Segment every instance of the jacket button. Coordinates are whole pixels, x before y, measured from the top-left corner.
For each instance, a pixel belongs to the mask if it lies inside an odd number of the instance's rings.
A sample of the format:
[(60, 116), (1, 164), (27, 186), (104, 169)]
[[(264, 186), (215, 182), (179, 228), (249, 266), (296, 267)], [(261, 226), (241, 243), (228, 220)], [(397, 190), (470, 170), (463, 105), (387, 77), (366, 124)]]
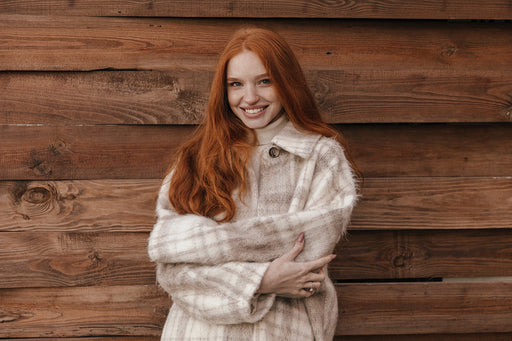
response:
[(269, 150), (269, 154), (271, 158), (277, 158), (280, 154), (280, 149), (276, 147), (271, 147)]

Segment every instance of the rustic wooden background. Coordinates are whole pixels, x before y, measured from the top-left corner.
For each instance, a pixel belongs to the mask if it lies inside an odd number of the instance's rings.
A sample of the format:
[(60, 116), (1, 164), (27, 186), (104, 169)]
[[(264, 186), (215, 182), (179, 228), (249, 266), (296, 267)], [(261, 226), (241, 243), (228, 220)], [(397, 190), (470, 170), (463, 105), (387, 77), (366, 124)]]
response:
[(340, 314), (338, 341), (512, 340), (512, 104), (512, 3), (508, 0), (356, 0), (352, 1), (300, 0), (229, 1), (219, 0), (59, 1), (16, 0), (0, 2), (0, 339), (19, 338), (26, 340), (157, 340), (171, 301), (155, 285), (154, 267), (148, 260), (145, 243), (154, 222), (153, 211), (158, 186), (176, 146), (189, 136), (202, 114), (217, 55), (233, 30), (250, 23), (275, 29), (289, 41), (301, 61), (325, 117), (346, 135), (357, 163), (365, 175), (362, 201), (356, 210), (348, 239), (339, 246), (337, 259), (330, 269), (339, 291)]

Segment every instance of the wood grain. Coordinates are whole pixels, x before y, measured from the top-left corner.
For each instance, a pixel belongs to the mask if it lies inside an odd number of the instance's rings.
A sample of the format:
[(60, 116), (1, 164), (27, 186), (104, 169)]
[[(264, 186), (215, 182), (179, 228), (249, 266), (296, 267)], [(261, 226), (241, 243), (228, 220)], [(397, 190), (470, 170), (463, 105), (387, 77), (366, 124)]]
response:
[[(0, 83), (4, 91), (0, 98), (0, 124), (43, 124), (58, 125), (81, 124), (198, 124), (203, 116), (213, 73), (194, 70), (178, 71), (107, 71), (85, 72), (0, 72)], [(329, 123), (392, 123), (409, 122), (413, 123), (454, 122), (509, 122), (512, 118), (512, 72), (504, 70), (499, 71), (463, 70), (399, 70), (391, 71), (371, 70), (362, 67), (349, 70), (311, 70), (305, 73), (324, 117)]]
[[(0, 231), (34, 232), (107, 232), (146, 232), (150, 231), (155, 220), (154, 213), (157, 195), (161, 180), (144, 179), (130, 180), (31, 181), (0, 182)], [(21, 242), (23, 235), (19, 235)]]
[(155, 126), (69, 126), (59, 127), (37, 126), (0, 126), (0, 173), (3, 179), (105, 179), (128, 178), (162, 178), (178, 145), (190, 137), (193, 131), (193, 127)]
[(333, 341), (430, 341), (434, 340), (439, 341), (509, 341), (512, 337), (512, 333), (476, 333), (474, 334), (433, 334), (417, 335), (419, 334), (411, 335), (373, 335), (353, 336), (355, 335), (347, 336), (336, 336)]
[(402, 231), (350, 231), (346, 239), (339, 243), (336, 249), (337, 258), (331, 263), (329, 271), (331, 278), (341, 280), (359, 280), (378, 279), (451, 278), (506, 277), (512, 276), (512, 229), (490, 229), (486, 230), (428, 230), (416, 231), (412, 230)]
[(414, 2), (399, 0), (382, 0), (339, 2), (320, 0), (266, 0), (257, 2), (246, 0), (242, 0), (234, 2), (225, 0), (207, 1), (202, 0), (186, 1), (172, 1), (154, 0), (150, 2), (129, 2), (117, 0), (112, 1), (96, 0), (89, 1), (79, 0), (71, 3), (57, 0), (46, 1), (36, 0), (27, 0), (15, 1), (1, 1), (0, 12), (5, 13), (47, 15), (128, 16), (152, 16), (211, 17), (260, 17), (343, 18), (409, 19), (512, 19), (512, 11), (509, 3), (505, 0), (479, 1), (475, 0), (469, 1), (455, 0), (443, 1), (439, 0), (429, 1), (423, 0)]
[[(336, 286), (340, 300), (340, 317), (336, 335), (415, 334), (488, 333), (511, 333), (511, 327), (509, 322), (512, 317), (510, 307), (512, 303), (512, 283), (501, 282), (497, 283), (415, 283), (345, 284)], [(152, 286), (126, 286), (98, 287), (20, 289), (0, 289), (0, 298), (2, 302), (2, 327), (0, 337), (67, 337), (111, 335), (133, 335), (158, 336), (170, 303), (166, 295)]]
[[(337, 259), (330, 264), (329, 273), (333, 281), (344, 280), (365, 282), (380, 280), (442, 278), (512, 277), (512, 229), (498, 230), (418, 231), (352, 231), (346, 240), (340, 243), (336, 249)], [(149, 261), (147, 253), (147, 240), (150, 233), (120, 232), (22, 232), (2, 232), (0, 240), (1, 277), (0, 288), (139, 285), (151, 285), (155, 283), (155, 265)]]
[[(85, 179), (162, 178), (178, 146), (193, 134), (193, 126), (38, 126), (0, 125), (0, 180), (59, 179)], [(340, 125), (336, 127), (347, 137), (353, 157), (365, 177), (441, 177), (445, 176), (462, 177), (509, 177), (512, 164), (512, 154), (508, 151), (512, 138), (512, 125), (362, 125)]]
[(408, 283), (376, 284), (348, 284), (338, 287), (340, 317), (337, 329), (337, 334), (351, 335), (424, 334), (468, 333), (493, 333), (497, 332), (510, 333), (512, 329), (510, 322), (512, 318), (512, 282), (497, 282), (493, 283)]
[(49, 233), (26, 232), (22, 233), (2, 233), (0, 240), (0, 258), (2, 262), (0, 269), (2, 275), (1, 288), (39, 287), (98, 286), (133, 285), (151, 285), (155, 283), (155, 265), (149, 261), (147, 250), (148, 233)]
[(167, 295), (153, 286), (130, 286), (59, 288), (5, 289), (0, 291), (2, 329), (0, 329), (0, 338), (21, 337), (42, 337), (49, 338), (95, 336), (155, 336), (159, 335), (170, 305), (170, 301)]
[(240, 26), (250, 24), (268, 27), (282, 34), (294, 50), (305, 69), (349, 70), (355, 67), (365, 67), (372, 70), (451, 70), (455, 69), (510, 70), (512, 55), (511, 23), (498, 23), (389, 21), (271, 20), (170, 19), (63, 17), (0, 15), (0, 39), (4, 42), (0, 51), (0, 70), (49, 71), (71, 71), (105, 69), (174, 70), (188, 69), (213, 70), (218, 55), (231, 34)]
[[(157, 179), (135, 179), (127, 180), (26, 181), (12, 181), (0, 182), (0, 231), (24, 232), (33, 231), (56, 232), (149, 232), (154, 222), (154, 208), (157, 193), (161, 180)], [(388, 178), (380, 179), (370, 178), (365, 180), (362, 189), (362, 196), (354, 211), (350, 227), (351, 231), (366, 230), (415, 230), (466, 229), (505, 229), (512, 228), (512, 203), (510, 199), (511, 178)]]
[[(352, 217), (352, 229), (372, 229), (385, 230), (408, 229), (481, 229), (512, 228), (512, 202), (510, 194), (512, 190), (512, 178), (455, 178), (366, 178), (361, 186), (361, 199)], [(463, 166), (454, 162), (453, 167), (457, 168)]]

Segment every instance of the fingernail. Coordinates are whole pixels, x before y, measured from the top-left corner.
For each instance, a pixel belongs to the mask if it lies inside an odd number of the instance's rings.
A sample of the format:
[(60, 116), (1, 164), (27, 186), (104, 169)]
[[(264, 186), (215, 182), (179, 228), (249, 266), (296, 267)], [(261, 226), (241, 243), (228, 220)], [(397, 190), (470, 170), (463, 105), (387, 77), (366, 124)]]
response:
[(338, 256), (336, 254), (332, 254), (331, 257), (332, 260), (336, 258)]
[(304, 240), (304, 233), (301, 233), (299, 236), (298, 240), (296, 240), (300, 243), (302, 243)]

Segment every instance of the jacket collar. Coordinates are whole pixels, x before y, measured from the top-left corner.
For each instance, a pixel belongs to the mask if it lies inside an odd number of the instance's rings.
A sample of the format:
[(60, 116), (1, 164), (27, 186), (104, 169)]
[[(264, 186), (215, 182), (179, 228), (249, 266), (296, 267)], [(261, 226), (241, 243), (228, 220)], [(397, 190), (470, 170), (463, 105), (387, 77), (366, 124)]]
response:
[(287, 122), (283, 129), (272, 139), (272, 143), (277, 146), (288, 152), (296, 155), (304, 159), (309, 157), (318, 141), (321, 137), (321, 135), (312, 133), (303, 132), (298, 130), (291, 122)]

